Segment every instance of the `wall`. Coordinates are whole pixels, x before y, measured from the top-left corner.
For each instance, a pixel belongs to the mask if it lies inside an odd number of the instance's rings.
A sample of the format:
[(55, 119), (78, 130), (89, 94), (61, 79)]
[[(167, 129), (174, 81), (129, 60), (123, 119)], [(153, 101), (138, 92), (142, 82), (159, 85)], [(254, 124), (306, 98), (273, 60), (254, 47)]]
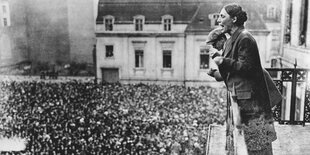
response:
[(256, 40), (259, 51), (261, 63), (263, 67), (268, 68), (272, 65), (270, 63), (271, 55), (270, 50), (272, 45), (270, 31), (250, 31), (255, 39)]
[[(98, 78), (101, 79), (101, 67), (112, 68), (119, 68), (120, 72), (121, 70), (120, 78), (124, 77), (123, 76), (123, 74), (126, 74), (126, 71), (124, 69), (124, 64), (126, 64), (127, 59), (123, 59), (126, 57), (126, 54), (124, 46), (126, 47), (127, 42), (124, 38), (112, 37), (100, 37), (102, 38), (97, 38), (97, 58), (97, 70), (96, 68)], [(113, 45), (114, 47), (114, 57), (112, 58), (105, 58), (105, 46), (108, 45)]]
[[(172, 35), (166, 37), (162, 37), (145, 33), (138, 38), (139, 32), (126, 33), (110, 32), (106, 32), (104, 33), (98, 33), (97, 42), (97, 73), (99, 80), (101, 77), (101, 68), (119, 68), (121, 82), (122, 81), (126, 82), (131, 81), (172, 81), (181, 83), (185, 81), (190, 85), (195, 85), (192, 83), (202, 83), (207, 82), (216, 83), (216, 81), (211, 77), (207, 75), (208, 69), (200, 69), (200, 47), (206, 46), (205, 41), (207, 35), (188, 34), (186, 36), (179, 33), (177, 37)], [(268, 40), (269, 31), (251, 31), (257, 42), (260, 53), (261, 61), (264, 67), (269, 66), (266, 62), (269, 57), (268, 51), (270, 42)], [(162, 69), (162, 50), (161, 43), (163, 42), (173, 42), (172, 62), (173, 70), (168, 70)], [(145, 42), (144, 51), (144, 68), (135, 69), (135, 62), (133, 42)], [(105, 45), (114, 45), (114, 58), (105, 58)], [(217, 68), (214, 62), (210, 58), (210, 68)]]
[[(209, 70), (204, 69), (200, 69), (200, 47), (205, 46), (206, 46), (205, 39), (206, 41), (207, 35), (188, 35), (186, 38), (186, 72), (185, 70), (186, 75), (186, 79), (187, 81), (202, 82), (211, 81), (215, 81), (214, 78), (211, 77), (207, 75), (207, 71)], [(210, 68), (217, 68), (216, 64), (210, 59)]]
[(96, 27), (96, 33), (183, 33), (185, 30), (187, 26), (187, 24), (172, 24), (171, 29), (172, 27), (171, 31), (164, 31), (163, 29), (163, 25), (161, 24), (145, 24), (143, 27), (143, 31), (135, 31), (135, 26), (132, 22), (132, 24), (114, 24), (113, 27), (113, 31), (105, 31), (105, 27), (104, 24), (97, 24)]
[[(4, 0), (1, 0), (0, 3), (4, 2), (9, 4), (10, 18), (10, 25), (6, 27), (4, 27), (0, 26), (0, 66), (8, 65), (17, 63), (26, 59), (27, 59), (28, 51), (27, 44), (26, 21), (25, 10), (24, 1), (16, 0), (12, 0), (8, 1)], [(2, 12), (2, 8), (1, 6), (1, 10)]]
[[(138, 81), (142, 80), (147, 81), (151, 80), (152, 81), (164, 80), (177, 81), (183, 81), (184, 69), (184, 47), (183, 49), (184, 41), (184, 37), (101, 37), (97, 39), (97, 73), (99, 80), (101, 77), (101, 67), (108, 68), (119, 68), (120, 76), (121, 81)], [(172, 69), (162, 69), (162, 43), (164, 42), (172, 43)], [(144, 42), (144, 68), (135, 68), (135, 64), (134, 45), (135, 42)], [(114, 45), (114, 57), (110, 58), (105, 58), (105, 45)]]
[(7, 27), (1, 27), (0, 40), (0, 58), (1, 60), (0, 65), (17, 63), (18, 62), (29, 59), (35, 62), (40, 61), (52, 63), (54, 64), (58, 62), (65, 63), (72, 61), (92, 63), (92, 54), (93, 46), (95, 43), (95, 19), (98, 0), (89, 1), (81, 0), (52, 0), (29, 0), (25, 1), (17, 0), (1, 0), (0, 2), (9, 2), (11, 17), (11, 26)]
[(92, 4), (95, 3), (91, 0), (68, 0), (68, 26), (69, 32), (70, 54), (70, 58), (72, 61), (93, 63), (91, 62), (93, 61), (92, 54), (93, 46), (95, 43), (95, 24), (94, 7), (96, 7)]
[(44, 61), (53, 63), (60, 62), (67, 62), (69, 57), (70, 49), (69, 41), (68, 20), (68, 12), (67, 5), (66, 1), (60, 0), (52, 0), (54, 1), (46, 0), (30, 0), (26, 1), (27, 8), (26, 12), (27, 16), (27, 25), (28, 41), (30, 57), (30, 60), (35, 61)]
[(303, 68), (310, 68), (310, 50), (309, 48), (289, 46), (287, 44), (284, 49), (282, 61), (284, 66), (282, 67), (294, 67), (295, 59), (296, 59), (298, 67)]
[[(144, 25), (143, 30), (138, 32), (134, 30), (133, 24), (128, 25), (124, 24), (120, 25), (116, 24), (113, 27), (113, 31), (104, 31), (104, 25), (96, 25), (97, 41), (97, 75), (100, 80), (101, 77), (101, 68), (119, 68), (120, 75), (120, 79), (125, 82), (128, 81), (138, 81), (142, 80), (147, 81), (160, 81), (165, 80), (179, 82), (183, 82), (184, 76), (184, 36), (183, 32), (185, 31), (186, 25), (184, 24), (180, 24), (172, 25), (172, 31), (167, 32), (163, 31), (162, 25), (158, 24), (152, 25), (153, 24)], [(172, 69), (162, 69), (162, 45), (168, 42), (173, 44), (172, 49)], [(145, 42), (144, 49), (144, 68), (135, 68), (134, 42)], [(105, 58), (105, 45), (113, 45), (115, 53), (113, 58)]]
[[(289, 44), (285, 44), (285, 42), (283, 46), (282, 59), (283, 67), (294, 67), (295, 61), (296, 59), (297, 63), (297, 67), (304, 68), (310, 68), (310, 61), (309, 63), (310, 55), (310, 16), (308, 15), (307, 33), (306, 40), (306, 45), (299, 45), (300, 23), (300, 21), (301, 1), (297, 0), (293, 0), (292, 3), (293, 4), (292, 11), (292, 17), (291, 38), (291, 43)], [(308, 10), (310, 9), (310, 5), (309, 4)], [(286, 2), (285, 5), (289, 5)], [(282, 8), (285, 9), (285, 7)]]

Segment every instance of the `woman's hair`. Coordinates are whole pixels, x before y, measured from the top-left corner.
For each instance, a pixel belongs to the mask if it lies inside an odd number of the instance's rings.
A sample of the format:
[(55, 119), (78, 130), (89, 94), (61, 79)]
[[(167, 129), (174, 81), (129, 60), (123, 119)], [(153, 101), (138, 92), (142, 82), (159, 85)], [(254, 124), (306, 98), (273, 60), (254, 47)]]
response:
[(226, 11), (232, 18), (235, 17), (237, 18), (237, 21), (234, 23), (238, 26), (242, 26), (245, 24), (243, 23), (247, 21), (247, 13), (244, 11), (243, 11), (241, 6), (237, 4), (233, 3), (234, 4), (227, 4), (224, 8)]

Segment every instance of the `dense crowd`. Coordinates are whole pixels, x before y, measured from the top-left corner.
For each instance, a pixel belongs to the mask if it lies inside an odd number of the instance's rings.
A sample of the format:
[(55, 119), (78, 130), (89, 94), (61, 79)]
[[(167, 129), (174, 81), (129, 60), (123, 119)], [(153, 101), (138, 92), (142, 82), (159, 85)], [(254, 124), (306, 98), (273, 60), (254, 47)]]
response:
[(21, 81), (0, 81), (0, 106), (1, 114), (0, 137), (11, 137), (15, 136), (26, 138), (27, 142), (25, 154), (67, 154), (71, 155), (82, 154), (103, 155), (112, 154), (135, 154), (139, 155), (152, 154), (194, 154), (198, 155), (205, 154), (208, 126), (214, 123), (223, 125), (226, 113), (225, 99), (226, 95), (223, 89), (202, 86), (198, 88), (173, 85), (135, 84), (104, 83), (85, 82), (75, 80), (67, 82)]

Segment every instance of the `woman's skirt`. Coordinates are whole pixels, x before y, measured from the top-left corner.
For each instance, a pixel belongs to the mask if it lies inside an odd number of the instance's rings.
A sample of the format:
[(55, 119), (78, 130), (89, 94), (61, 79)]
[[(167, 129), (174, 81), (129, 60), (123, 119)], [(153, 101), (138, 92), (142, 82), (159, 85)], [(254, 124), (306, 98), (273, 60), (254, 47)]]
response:
[[(237, 101), (240, 108), (241, 122), (242, 123), (241, 127), (244, 132), (245, 143), (246, 143), (249, 155), (272, 155), (272, 147), (271, 143), (277, 139), (276, 132), (274, 127), (272, 115), (270, 113), (264, 112), (263, 108), (260, 107), (258, 101), (253, 99), (249, 99), (245, 100), (239, 100)], [(233, 124), (232, 111), (230, 108), (231, 102), (231, 98), (232, 97), (228, 96), (227, 101), (227, 106), (226, 129), (226, 149), (229, 155), (234, 152), (233, 132), (234, 128)]]

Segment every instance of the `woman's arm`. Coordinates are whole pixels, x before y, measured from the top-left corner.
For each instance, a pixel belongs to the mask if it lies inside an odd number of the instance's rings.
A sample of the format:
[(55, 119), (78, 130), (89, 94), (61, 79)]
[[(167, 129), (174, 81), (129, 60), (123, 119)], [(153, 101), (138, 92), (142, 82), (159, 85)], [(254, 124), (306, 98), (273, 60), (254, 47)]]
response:
[(209, 72), (207, 74), (215, 78), (217, 82), (218, 81), (223, 81), (223, 79), (220, 73), (217, 69), (213, 69), (209, 70)]
[(223, 81), (223, 79), (219, 71), (217, 69), (214, 73), (214, 77), (216, 80), (217, 81)]
[(239, 44), (237, 48), (237, 58), (225, 58), (221, 57), (221, 58), (216, 57), (218, 64), (222, 69), (229, 72), (233, 72), (249, 74), (255, 73), (257, 69), (260, 65), (259, 60), (260, 60), (258, 52), (257, 44), (256, 43), (253, 39), (247, 37), (240, 40)]

